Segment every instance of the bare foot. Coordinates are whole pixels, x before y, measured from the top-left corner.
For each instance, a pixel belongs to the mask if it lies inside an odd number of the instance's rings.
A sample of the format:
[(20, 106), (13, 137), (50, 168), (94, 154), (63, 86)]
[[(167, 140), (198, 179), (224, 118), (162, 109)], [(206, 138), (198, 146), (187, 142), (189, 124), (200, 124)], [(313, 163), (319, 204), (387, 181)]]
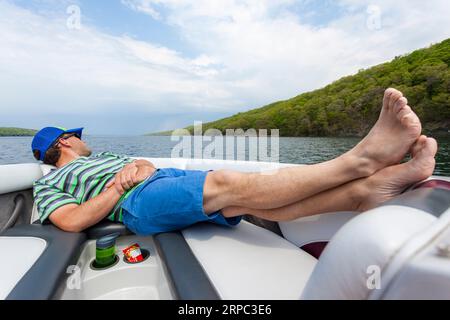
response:
[(385, 92), (382, 109), (378, 120), (367, 136), (353, 149), (349, 152), (370, 160), (372, 173), (385, 167), (399, 163), (405, 156), (413, 144), (419, 137), (422, 129), (420, 120), (407, 104), (407, 100), (400, 91), (389, 87)]
[(365, 211), (375, 207), (380, 204), (391, 199), (400, 194), (410, 185), (428, 178), (433, 173), (435, 165), (435, 161), (434, 157), (437, 151), (437, 143), (435, 139), (421, 136), (411, 149), (413, 157), (410, 161), (382, 169), (373, 175), (361, 181), (362, 192), (367, 195), (358, 207), (358, 211)]

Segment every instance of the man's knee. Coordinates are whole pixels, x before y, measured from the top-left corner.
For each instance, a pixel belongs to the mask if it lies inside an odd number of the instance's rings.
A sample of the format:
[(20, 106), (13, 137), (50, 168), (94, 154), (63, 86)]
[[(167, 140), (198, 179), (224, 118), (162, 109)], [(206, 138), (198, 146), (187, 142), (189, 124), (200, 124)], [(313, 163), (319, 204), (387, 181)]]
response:
[(231, 190), (235, 185), (241, 174), (237, 172), (230, 170), (217, 170), (219, 171), (214, 171), (209, 173), (207, 177), (210, 181), (209, 181), (213, 188), (220, 192), (226, 192)]
[(231, 205), (234, 201), (233, 199), (241, 193), (241, 188), (245, 181), (245, 174), (236, 171), (228, 170), (219, 170), (208, 173), (205, 183), (204, 192), (204, 196), (206, 200), (211, 200), (215, 202), (220, 203), (220, 205)]

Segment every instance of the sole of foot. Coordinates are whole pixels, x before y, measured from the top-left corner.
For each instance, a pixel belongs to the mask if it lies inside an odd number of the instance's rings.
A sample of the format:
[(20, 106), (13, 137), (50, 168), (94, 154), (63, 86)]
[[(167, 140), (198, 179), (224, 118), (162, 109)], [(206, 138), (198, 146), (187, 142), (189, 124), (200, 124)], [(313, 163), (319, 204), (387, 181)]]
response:
[(435, 156), (437, 152), (437, 143), (435, 139), (424, 136), (420, 136), (411, 149), (412, 159), (408, 162), (384, 168), (373, 175), (363, 180), (360, 186), (364, 195), (363, 200), (358, 208), (362, 212), (370, 209), (401, 194), (406, 188), (413, 184), (426, 179), (432, 175), (435, 167)]

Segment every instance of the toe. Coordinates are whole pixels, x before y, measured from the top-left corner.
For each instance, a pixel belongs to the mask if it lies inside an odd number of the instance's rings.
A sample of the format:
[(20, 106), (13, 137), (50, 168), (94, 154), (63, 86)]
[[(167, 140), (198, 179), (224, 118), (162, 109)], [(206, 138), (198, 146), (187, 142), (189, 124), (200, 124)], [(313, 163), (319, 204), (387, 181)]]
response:
[(383, 101), (383, 106), (387, 108), (389, 107), (389, 101), (391, 96), (396, 90), (393, 88), (389, 88), (385, 90)]
[(399, 98), (401, 99), (398, 99), (394, 106), (393, 112), (399, 112), (402, 108), (406, 106), (408, 102), (407, 98), (403, 97)]
[(397, 119), (401, 120), (402, 122), (406, 115), (407, 116), (412, 114), (412, 109), (407, 105), (406, 104), (397, 114)]
[(421, 135), (412, 146), (410, 152), (412, 157), (414, 157), (424, 146), (427, 140), (427, 138), (425, 135)]
[(437, 151), (437, 143), (435, 139), (431, 138), (425, 138), (423, 141), (423, 136), (420, 137), (421, 143), (416, 149), (412, 160), (409, 162), (411, 166), (411, 172), (415, 172), (415, 177), (417, 181), (426, 179), (432, 175), (434, 171), (435, 165), (435, 155)]
[(427, 161), (434, 158), (437, 152), (437, 143), (435, 139), (426, 137), (422, 135), (417, 141), (416, 143), (413, 147), (414, 156), (412, 157), (418, 160), (427, 160)]
[(427, 138), (425, 146), (426, 150), (430, 153), (428, 154), (434, 157), (436, 154), (438, 149), (438, 145), (436, 140), (433, 138)]
[(410, 113), (402, 117), (400, 122), (403, 126), (408, 128), (412, 128), (416, 126), (418, 127), (420, 126), (420, 122), (413, 112)]
[(403, 95), (400, 91), (396, 90), (391, 94), (389, 101), (389, 109), (391, 109), (392, 110), (399, 99), (403, 97)]

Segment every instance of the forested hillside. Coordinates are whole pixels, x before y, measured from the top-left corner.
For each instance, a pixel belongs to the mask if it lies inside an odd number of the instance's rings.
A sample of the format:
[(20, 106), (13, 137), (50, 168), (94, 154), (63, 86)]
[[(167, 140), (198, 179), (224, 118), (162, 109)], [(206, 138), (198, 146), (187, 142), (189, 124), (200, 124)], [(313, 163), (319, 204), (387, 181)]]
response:
[(281, 136), (360, 136), (366, 134), (378, 117), (382, 101), (383, 91), (389, 87), (394, 87), (402, 91), (408, 99), (411, 107), (417, 112), (421, 119), (426, 133), (443, 134), (449, 134), (450, 120), (450, 38), (428, 48), (418, 50), (406, 55), (396, 57), (393, 61), (362, 70), (356, 74), (342, 78), (321, 89), (299, 95), (291, 99), (273, 103), (263, 107), (205, 124), (203, 129), (214, 128), (222, 130), (229, 128), (240, 128), (244, 129), (253, 128), (279, 128)]

